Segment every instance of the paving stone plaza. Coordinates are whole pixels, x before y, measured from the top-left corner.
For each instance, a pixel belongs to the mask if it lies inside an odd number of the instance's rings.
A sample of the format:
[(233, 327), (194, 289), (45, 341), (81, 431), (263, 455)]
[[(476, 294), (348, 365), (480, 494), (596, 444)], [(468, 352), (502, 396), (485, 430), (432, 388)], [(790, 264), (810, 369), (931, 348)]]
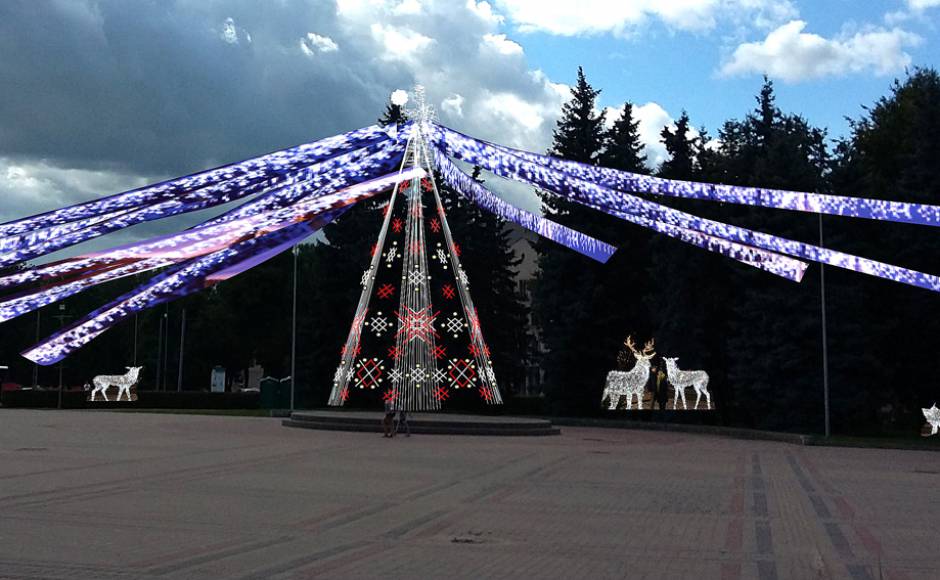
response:
[(761, 578), (936, 579), (940, 571), (940, 453), (815, 447), (688, 434), (568, 427), (555, 437), (484, 437), (427, 435), (387, 440), (376, 434), (289, 429), (277, 419), (74, 411), (4, 410), (0, 419), (0, 578), (167, 578), (716, 578)]

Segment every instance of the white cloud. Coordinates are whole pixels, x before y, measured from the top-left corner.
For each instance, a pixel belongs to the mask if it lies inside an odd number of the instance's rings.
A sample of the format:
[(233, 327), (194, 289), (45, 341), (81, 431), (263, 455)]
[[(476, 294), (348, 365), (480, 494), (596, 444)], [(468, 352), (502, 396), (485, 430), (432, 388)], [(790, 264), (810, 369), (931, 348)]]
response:
[[(252, 58), (231, 59), (211, 78), (226, 89), (226, 102), (202, 106), (205, 99), (195, 88), (183, 97), (168, 89), (157, 95), (161, 101), (174, 98), (188, 106), (161, 108), (157, 113), (131, 119), (140, 130), (126, 133), (127, 119), (118, 115), (107, 125), (78, 123), (52, 148), (49, 137), (63, 134), (62, 119), (104, 117), (109, 115), (54, 116), (34, 140), (38, 149), (19, 136), (23, 144), (0, 151), (0, 156), (42, 156), (61, 167), (111, 168), (147, 183), (238, 159), (373, 123), (383, 110), (393, 89), (420, 83), (428, 87), (428, 100), (438, 105), (443, 121), (456, 129), (484, 139), (534, 151), (547, 150), (562, 103), (570, 97), (568, 89), (528, 63), (523, 49), (503, 35), (509, 33), (491, 1), (420, 0), (419, 14), (395, 14), (415, 9), (399, 0), (338, 0), (334, 19), (330, 3), (297, 2), (298, 13), (287, 14), (262, 7), (244, 8), (232, 19), (207, 15), (191, 3), (174, 3), (168, 8), (145, 7), (160, 15), (167, 11), (225, 49), (249, 46), (248, 33), (240, 25), (250, 22), (253, 31)], [(127, 189), (131, 186), (114, 179), (91, 192), (39, 181), (34, 169), (9, 171), (0, 163), (0, 212), (8, 219)], [(217, 121), (251, 108), (260, 97), (273, 103), (261, 113), (265, 120), (262, 131)], [(151, 51), (143, 55), (160, 63), (190, 63), (194, 48), (185, 44), (185, 39), (199, 35), (182, 35), (181, 45), (167, 46), (159, 58)], [(119, 68), (116, 79), (106, 84), (120, 91), (110, 102), (135, 102), (140, 93)], [(540, 206), (527, 188), (508, 189), (507, 198), (531, 208)], [(308, 59), (329, 57), (330, 67), (298, 66)], [(101, 56), (77, 45), (73, 48), (89, 63)], [(88, 133), (95, 137), (93, 147), (75, 147)], [(315, 28), (295, 29), (296, 22), (318, 22)], [(83, 102), (80, 111), (103, 111)], [(266, 80), (273, 75), (283, 80), (276, 87)], [(323, 107), (309, 107), (311, 97), (322, 101)], [(298, 123), (276, 123), (284, 117), (297, 118)], [(152, 102), (152, 95), (143, 95), (144, 102)], [(15, 190), (31, 193), (14, 197)]]
[(532, 80), (544, 86), (552, 99), (558, 102), (559, 106), (564, 102), (571, 98), (571, 88), (568, 84), (552, 82), (548, 77), (541, 69), (537, 69), (528, 73)]
[(455, 117), (462, 118), (463, 116), (463, 109), (464, 97), (461, 95), (455, 93), (444, 99), (441, 104), (441, 111)]
[(484, 35), (481, 44), (481, 49), (494, 51), (501, 55), (507, 56), (522, 55), (524, 51), (521, 45), (509, 39), (503, 34), (491, 34), (489, 33)]
[(912, 10), (916, 10), (921, 11), (926, 9), (935, 7), (940, 6), (940, 0), (907, 0), (907, 4)]
[(610, 33), (625, 35), (652, 19), (660, 20), (668, 26), (679, 30), (696, 31), (713, 29), (720, 19), (766, 28), (796, 16), (798, 12), (790, 0), (637, 0), (582, 0), (566, 2), (547, 2), (543, 0), (497, 0), (497, 5), (524, 32), (538, 31), (567, 36), (582, 34)]
[(300, 40), (300, 49), (308, 56), (314, 56), (316, 52), (324, 53), (335, 52), (339, 50), (338, 44), (331, 38), (327, 36), (323, 36), (310, 31), (305, 37)]
[(669, 157), (661, 138), (662, 130), (667, 126), (674, 128), (674, 119), (662, 106), (654, 102), (649, 102), (645, 104), (634, 107), (634, 116), (639, 122), (638, 128), (641, 140), (645, 146), (645, 152), (649, 166), (653, 168), (657, 167)]
[(422, 10), (421, 2), (418, 0), (402, 0), (401, 3), (396, 6), (392, 9), (393, 14), (398, 15), (412, 16), (421, 14)]
[(886, 13), (884, 17), (885, 23), (891, 26), (924, 17), (923, 13), (929, 9), (940, 6), (940, 0), (906, 0), (906, 8)]
[(911, 56), (904, 51), (905, 47), (918, 45), (922, 40), (918, 35), (896, 28), (890, 30), (874, 28), (833, 39), (828, 39), (818, 35), (803, 32), (806, 25), (805, 21), (794, 20), (769, 33), (765, 40), (743, 44), (737, 47), (729, 60), (719, 69), (722, 75), (729, 76), (753, 73), (763, 73), (786, 82), (797, 82), (829, 76), (834, 76), (871, 71), (878, 75), (886, 75), (902, 70), (911, 63)]
[(886, 13), (884, 16), (884, 21), (888, 26), (893, 26), (907, 22), (913, 17), (914, 13), (906, 10), (899, 10)]
[[(634, 119), (639, 121), (638, 129), (640, 140), (643, 144), (648, 166), (653, 170), (670, 157), (662, 141), (661, 133), (666, 126), (675, 131), (675, 120), (672, 115), (656, 102), (649, 102), (642, 105), (634, 105), (633, 110)], [(620, 118), (623, 107), (605, 107), (606, 116), (605, 121), (608, 128), (612, 127), (614, 122)], [(706, 143), (704, 147), (715, 150), (721, 143), (716, 139), (712, 139)], [(688, 137), (693, 139), (700, 136), (700, 132), (694, 127), (690, 127), (687, 133)]]
[(222, 40), (230, 44), (234, 44), (238, 42), (237, 30), (233, 19), (229, 17), (224, 21), (221, 36)]
[(243, 38), (249, 45), (252, 41), (251, 36), (244, 28), (239, 29), (236, 24), (233, 18), (229, 17), (223, 20), (222, 29), (219, 33), (220, 38), (225, 42), (229, 44), (239, 44)]
[[(633, 109), (634, 118), (639, 121), (638, 129), (641, 141), (644, 145), (645, 153), (651, 167), (658, 166), (667, 156), (665, 148), (660, 141), (660, 133), (665, 126), (672, 126), (673, 118), (658, 103), (650, 102), (641, 106), (635, 105)], [(615, 121), (619, 119), (622, 112), (622, 107), (607, 107), (605, 120), (607, 128), (611, 128)]]
[(503, 23), (504, 19), (502, 16), (494, 12), (491, 5), (485, 1), (476, 2), (475, 0), (466, 0), (466, 8), (482, 21), (488, 24), (495, 25)]
[(371, 24), (370, 29), (373, 38), (380, 46), (383, 51), (379, 56), (382, 60), (413, 62), (420, 53), (434, 43), (434, 39), (419, 33), (409, 28), (383, 24), (376, 22)]
[[(139, 187), (157, 181), (158, 177), (145, 177), (104, 170), (57, 167), (45, 161), (26, 161), (0, 157), (0, 198), (3, 202), (0, 206), (0, 223), (34, 214), (39, 211), (60, 207)], [(154, 223), (136, 227), (136, 233), (128, 231), (77, 247), (71, 248), (42, 259), (43, 262), (76, 254), (80, 251), (88, 251), (133, 239), (140, 235), (140, 228), (151, 232), (158, 227)], [(189, 227), (188, 222), (180, 227)]]
[[(499, 136), (494, 139), (508, 146), (537, 151), (546, 149), (549, 145), (550, 137), (563, 102), (571, 97), (567, 90), (563, 96), (552, 84), (543, 82), (537, 94), (523, 96), (509, 91), (487, 90), (478, 96), (473, 112), (475, 122), (499, 129)], [(494, 138), (483, 135), (478, 135), (484, 138)]]
[(542, 108), (539, 104), (523, 99), (511, 92), (497, 92), (489, 95), (482, 100), (481, 106), (496, 118), (506, 123), (512, 124), (527, 132), (534, 132), (540, 129), (545, 119)]
[(372, 45), (362, 52), (366, 55), (376, 54), (376, 44), (380, 60), (396, 60), (401, 66), (390, 71), (397, 75), (408, 75), (387, 87), (377, 88), (376, 93), (385, 94), (394, 86), (408, 86), (418, 82), (427, 87), (429, 100), (439, 104), (442, 117), (456, 128), (486, 139), (532, 150), (545, 150), (550, 144), (554, 122), (560, 112), (562, 103), (570, 97), (568, 87), (551, 81), (543, 72), (528, 68), (523, 48), (500, 31), (501, 17), (487, 1), (467, 0), (458, 4), (450, 0), (421, 0), (421, 14), (405, 19), (397, 18), (395, 12), (401, 4), (400, 0), (339, 0), (337, 12), (344, 42), (343, 50), (351, 54), (363, 49), (362, 40)]

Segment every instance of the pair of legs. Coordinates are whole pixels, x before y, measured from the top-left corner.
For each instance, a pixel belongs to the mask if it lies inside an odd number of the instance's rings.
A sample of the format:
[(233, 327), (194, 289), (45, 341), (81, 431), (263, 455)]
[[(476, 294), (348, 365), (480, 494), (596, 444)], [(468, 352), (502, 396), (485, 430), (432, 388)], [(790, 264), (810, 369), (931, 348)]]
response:
[(399, 412), (398, 420), (395, 431), (397, 433), (401, 431), (403, 426), (407, 437), (410, 437), (410, 427), (408, 421), (407, 414), (404, 410)]
[(382, 421), (383, 429), (383, 436), (391, 438), (395, 436), (394, 421), (394, 412), (392, 413), (386, 413)]

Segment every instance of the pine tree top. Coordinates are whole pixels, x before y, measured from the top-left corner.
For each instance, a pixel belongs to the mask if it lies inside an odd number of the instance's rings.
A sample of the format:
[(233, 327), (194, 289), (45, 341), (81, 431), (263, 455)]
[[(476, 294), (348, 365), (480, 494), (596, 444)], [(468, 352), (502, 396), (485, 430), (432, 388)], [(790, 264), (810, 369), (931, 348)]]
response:
[(563, 105), (561, 118), (557, 122), (554, 134), (554, 142), (550, 153), (571, 160), (595, 165), (603, 148), (604, 125), (605, 113), (596, 111), (596, 99), (601, 91), (593, 88), (587, 81), (582, 68), (579, 66), (577, 82), (571, 89), (572, 98)]
[(690, 136), (691, 122), (687, 112), (683, 111), (680, 117), (675, 123), (675, 131), (666, 126), (661, 133), (662, 141), (671, 157), (661, 165), (659, 173), (663, 177), (688, 180), (694, 178), (697, 170), (696, 159), (700, 145), (700, 139)]
[(619, 117), (605, 133), (605, 151), (600, 157), (600, 164), (606, 167), (636, 173), (647, 173), (647, 157), (644, 153), (644, 146), (640, 138), (639, 127), (639, 121), (634, 116), (632, 103), (626, 101)]
[(382, 116), (378, 120), (379, 125), (384, 126), (401, 123), (407, 121), (408, 119), (401, 105), (390, 103), (388, 103)]

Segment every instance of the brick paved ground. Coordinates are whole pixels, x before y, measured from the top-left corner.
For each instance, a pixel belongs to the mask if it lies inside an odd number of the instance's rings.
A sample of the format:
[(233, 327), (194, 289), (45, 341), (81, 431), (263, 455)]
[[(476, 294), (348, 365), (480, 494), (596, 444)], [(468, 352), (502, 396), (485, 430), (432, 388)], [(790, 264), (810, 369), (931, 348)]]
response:
[(423, 436), (386, 440), (377, 435), (285, 429), (274, 419), (82, 412), (0, 410), (0, 578), (620, 578), (778, 578), (923, 579), (940, 577), (940, 453), (817, 448), (674, 433), (566, 428), (560, 437), (506, 438)]

